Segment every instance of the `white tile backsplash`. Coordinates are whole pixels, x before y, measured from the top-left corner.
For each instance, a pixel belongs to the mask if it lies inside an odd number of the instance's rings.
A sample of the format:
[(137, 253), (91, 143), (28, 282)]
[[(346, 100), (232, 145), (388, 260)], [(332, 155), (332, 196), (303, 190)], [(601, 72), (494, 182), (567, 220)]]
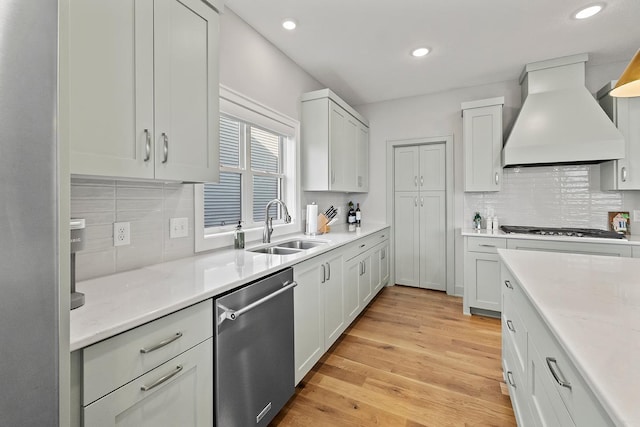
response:
[(520, 225), (562, 227), (581, 227), (607, 229), (608, 211), (629, 210), (629, 201), (625, 202), (625, 192), (604, 192), (599, 189), (599, 165), (575, 165), (571, 166), (557, 166), (509, 168), (504, 169), (502, 191), (479, 193), (464, 193), (464, 218), (469, 221), (462, 227), (471, 227), (474, 212), (479, 211), (484, 218), (488, 210), (492, 210), (499, 220), (500, 225)]

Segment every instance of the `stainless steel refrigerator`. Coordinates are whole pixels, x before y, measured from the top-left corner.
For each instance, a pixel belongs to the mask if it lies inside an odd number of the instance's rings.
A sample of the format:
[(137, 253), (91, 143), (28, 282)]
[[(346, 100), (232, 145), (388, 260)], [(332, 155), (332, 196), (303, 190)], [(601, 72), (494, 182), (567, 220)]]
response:
[(53, 426), (59, 423), (59, 271), (58, 156), (56, 132), (57, 78), (58, 0), (29, 1), (19, 0), (0, 0), (0, 426)]

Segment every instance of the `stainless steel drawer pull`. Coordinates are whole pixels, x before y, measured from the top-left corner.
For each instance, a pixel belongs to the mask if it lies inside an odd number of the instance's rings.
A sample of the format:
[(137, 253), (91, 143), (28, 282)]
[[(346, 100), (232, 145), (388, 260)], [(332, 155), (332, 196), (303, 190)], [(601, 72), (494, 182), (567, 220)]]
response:
[(168, 145), (169, 145), (168, 137), (166, 133), (162, 133), (163, 143), (163, 149), (164, 157), (162, 163), (167, 163), (169, 154), (169, 149)]
[(183, 336), (182, 332), (177, 332), (176, 334), (171, 337), (164, 340), (150, 347), (140, 349), (140, 353), (146, 354), (154, 351), (168, 345), (169, 344), (177, 340)]
[(622, 167), (621, 172), (621, 178), (622, 182), (626, 182), (628, 177), (627, 167)]
[(417, 187), (418, 185), (418, 177), (416, 176), (414, 176), (414, 186)]
[(497, 247), (495, 245), (483, 244), (479, 244), (480, 247), (488, 247), (493, 248)]
[(557, 383), (561, 386), (567, 388), (571, 390), (572, 388), (571, 384), (563, 378), (562, 379), (559, 373), (559, 368), (557, 372), (555, 368), (558, 368), (557, 361), (555, 358), (550, 357), (546, 357), (546, 362), (548, 367)]
[(510, 331), (515, 332), (516, 332), (515, 327), (514, 329), (513, 322), (511, 320), (507, 320), (507, 326)]
[(288, 281), (283, 284), (283, 287), (272, 293), (242, 308), (238, 310), (233, 310), (226, 307), (219, 303), (217, 303), (217, 307), (223, 311), (219, 316), (218, 325), (222, 324), (226, 320), (235, 320), (239, 317), (253, 309), (263, 304), (281, 294), (297, 286), (297, 282), (293, 281)]
[(326, 263), (327, 269), (327, 276), (326, 280), (330, 280), (331, 278), (331, 270), (330, 263)]
[(512, 289), (513, 289), (513, 287), (509, 280), (505, 280), (504, 283), (507, 288)]
[(497, 171), (495, 174), (495, 179), (494, 177), (495, 183), (497, 186), (499, 183), (499, 174)]
[(508, 371), (507, 374), (507, 380), (512, 387), (516, 388), (516, 385), (514, 380), (513, 379), (513, 373), (510, 371)]
[(424, 179), (422, 175), (420, 178), (420, 185), (423, 186), (424, 184)]
[(362, 244), (358, 247), (363, 248), (367, 245), (366, 244)]
[(144, 129), (145, 137), (145, 154), (144, 161), (146, 162), (150, 160), (151, 144), (151, 138), (150, 133), (148, 129)]
[(156, 387), (165, 382), (179, 373), (183, 370), (183, 366), (181, 365), (177, 365), (175, 369), (171, 372), (160, 378), (151, 384), (149, 385), (145, 385), (141, 386), (141, 390), (144, 391), (148, 391)]
[(326, 281), (326, 268), (325, 264), (323, 264), (321, 265), (322, 269), (322, 279), (321, 283), (325, 283)]

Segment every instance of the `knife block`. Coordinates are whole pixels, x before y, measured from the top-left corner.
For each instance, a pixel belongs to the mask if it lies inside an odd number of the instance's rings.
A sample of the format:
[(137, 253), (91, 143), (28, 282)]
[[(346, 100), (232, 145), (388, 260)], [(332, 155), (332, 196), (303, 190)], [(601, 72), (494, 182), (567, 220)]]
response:
[(320, 214), (319, 216), (318, 214), (318, 230), (319, 234), (324, 234), (329, 233), (330, 229), (328, 225), (329, 220), (328, 219), (324, 214)]

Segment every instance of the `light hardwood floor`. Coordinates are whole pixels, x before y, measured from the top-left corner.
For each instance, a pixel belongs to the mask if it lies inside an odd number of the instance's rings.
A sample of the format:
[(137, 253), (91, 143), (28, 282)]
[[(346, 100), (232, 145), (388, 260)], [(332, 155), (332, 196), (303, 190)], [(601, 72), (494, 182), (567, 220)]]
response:
[(503, 385), (500, 357), (501, 350), (500, 319), (462, 315), (462, 300), (440, 292), (399, 286), (385, 288), (304, 379), (298, 387), (294, 396), (272, 422), (271, 426), (500, 426), (516, 426), (510, 400)]

